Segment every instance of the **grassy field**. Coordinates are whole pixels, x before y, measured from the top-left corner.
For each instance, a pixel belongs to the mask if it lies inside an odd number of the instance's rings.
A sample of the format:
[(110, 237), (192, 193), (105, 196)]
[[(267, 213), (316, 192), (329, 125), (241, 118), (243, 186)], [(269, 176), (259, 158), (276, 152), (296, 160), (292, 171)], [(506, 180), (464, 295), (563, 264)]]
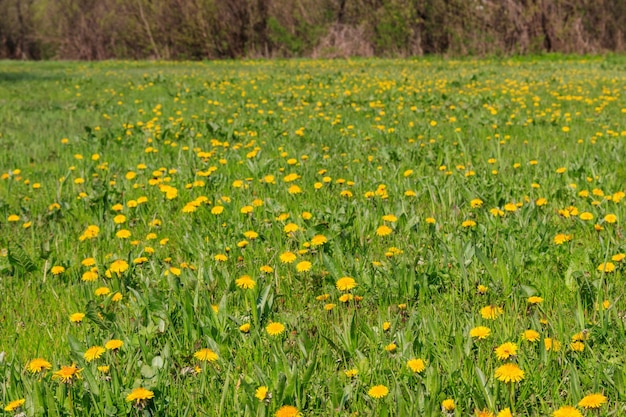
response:
[(0, 63), (0, 403), (6, 415), (93, 416), (141, 415), (231, 416), (626, 416), (626, 310), (624, 270), (626, 203), (626, 57), (555, 57), (504, 60), (447, 60), (259, 61), (192, 63), (111, 62), (93, 63)]

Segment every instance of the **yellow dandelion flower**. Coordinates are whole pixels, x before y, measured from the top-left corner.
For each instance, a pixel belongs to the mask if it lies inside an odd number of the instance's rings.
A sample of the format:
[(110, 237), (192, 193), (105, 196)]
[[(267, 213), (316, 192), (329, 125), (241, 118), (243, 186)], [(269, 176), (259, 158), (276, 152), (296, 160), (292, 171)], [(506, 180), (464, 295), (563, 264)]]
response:
[(503, 314), (503, 310), (500, 306), (488, 305), (490, 306), (483, 307), (480, 312), (482, 317), (486, 319), (494, 320), (502, 314)]
[(154, 397), (153, 391), (148, 390), (142, 387), (139, 387), (132, 390), (126, 397), (126, 402), (135, 402), (138, 404), (143, 401), (145, 401)]
[(109, 294), (111, 292), (109, 288), (105, 287), (100, 287), (96, 289), (94, 293), (97, 296), (105, 296)]
[(282, 324), (278, 322), (270, 322), (266, 327), (266, 332), (271, 336), (277, 336), (282, 334), (285, 330), (285, 326)]
[(84, 355), (83, 355), (87, 362), (90, 362), (101, 357), (101, 356), (106, 350), (106, 349), (100, 346), (95, 346), (88, 348)]
[(385, 225), (380, 225), (376, 230), (376, 235), (382, 237), (390, 235), (393, 231), (394, 230)]
[(355, 368), (351, 369), (349, 369), (344, 371), (344, 375), (349, 378), (353, 378), (357, 376), (358, 374), (358, 370)]
[(607, 263), (602, 263), (598, 266), (597, 270), (601, 272), (609, 273), (614, 271), (615, 269), (615, 265), (611, 262), (605, 262)]
[(532, 305), (539, 304), (543, 302), (544, 301), (542, 297), (536, 296), (532, 296), (527, 299), (527, 302)]
[(264, 401), (267, 397), (268, 391), (268, 387), (266, 386), (259, 386), (255, 391), (255, 397), (260, 401)]
[(497, 368), (495, 372), (495, 376), (498, 380), (506, 383), (513, 382), (518, 382), (524, 379), (524, 371), (519, 368), (516, 364), (512, 363), (507, 363)]
[(540, 340), (540, 335), (537, 331), (530, 329), (525, 331), (522, 334), (522, 338), (527, 341), (532, 342), (536, 342)]
[(256, 284), (256, 280), (255, 282), (251, 277), (247, 275), (244, 275), (234, 281), (237, 287), (244, 289), (251, 289), (255, 288)]
[(546, 351), (553, 351), (555, 352), (559, 351), (561, 347), (561, 343), (551, 338), (544, 338), (544, 346)]
[(132, 235), (130, 231), (126, 229), (122, 229), (115, 233), (115, 235), (116, 237), (122, 239), (126, 239), (130, 237)]
[(243, 333), (249, 333), (251, 328), (251, 324), (249, 323), (245, 323), (239, 326), (239, 330)]
[(113, 340), (109, 340), (105, 345), (105, 348), (108, 350), (119, 350), (123, 345), (124, 344), (123, 341), (116, 339), (111, 339)]
[(453, 399), (449, 398), (444, 400), (443, 400), (441, 404), (442, 410), (443, 412), (448, 413), (452, 413), (455, 409), (455, 403)]
[(518, 348), (516, 344), (511, 342), (507, 342), (502, 344), (495, 349), (495, 353), (498, 359), (503, 360), (509, 359), (512, 356), (516, 356)]
[(32, 373), (37, 373), (41, 372), (45, 370), (50, 370), (52, 367), (51, 363), (46, 360), (42, 358), (35, 358), (28, 363), (26, 367), (27, 370)]
[(25, 404), (25, 399), (17, 399), (19, 400), (14, 400), (10, 402), (4, 407), (4, 411), (11, 412), (15, 411), (21, 407)]
[(283, 263), (292, 263), (296, 260), (297, 256), (293, 253), (288, 251), (289, 252), (282, 253), (279, 257), (280, 261)]
[(372, 398), (376, 399), (380, 399), (385, 397), (387, 396), (389, 392), (388, 388), (384, 385), (376, 385), (371, 387), (368, 391), (368, 395)]
[(324, 244), (328, 241), (326, 237), (322, 235), (315, 235), (311, 240), (311, 242), (310, 242), (312, 246), (320, 246)]
[(600, 393), (595, 393), (585, 396), (577, 405), (582, 408), (589, 409), (600, 408), (602, 405), (607, 403), (607, 397)]
[(72, 366), (62, 366), (60, 370), (54, 372), (52, 378), (57, 379), (64, 383), (72, 383), (74, 378), (79, 378), (79, 373), (83, 370), (77, 368), (75, 364), (70, 365)]
[(571, 236), (566, 234), (560, 233), (561, 234), (557, 234), (554, 238), (554, 243), (557, 245), (561, 245), (566, 242), (570, 241), (572, 237)]
[(604, 221), (608, 223), (612, 224), (617, 222), (617, 216), (614, 214), (608, 214), (604, 217)]
[(51, 273), (54, 275), (59, 275), (65, 272), (65, 268), (62, 266), (53, 266), (51, 269)]
[(85, 315), (86, 314), (78, 312), (70, 315), (69, 318), (70, 322), (75, 323), (80, 323), (84, 319)]
[(552, 416), (555, 417), (583, 417), (582, 413), (577, 409), (575, 407), (569, 406), (563, 406), (553, 412)]
[(354, 288), (358, 285), (354, 279), (350, 277), (343, 277), (336, 281), (336, 288), (341, 291), (348, 291)]
[(193, 356), (200, 361), (213, 362), (218, 360), (218, 355), (210, 349), (208, 348), (204, 348), (195, 352)]
[(306, 272), (310, 270), (312, 266), (311, 262), (307, 261), (300, 261), (296, 266), (296, 270), (299, 272)]
[(114, 273), (120, 274), (128, 270), (129, 266), (129, 265), (126, 261), (119, 259), (117, 260), (116, 260), (109, 266), (109, 270)]
[(289, 405), (284, 405), (278, 409), (275, 414), (275, 417), (301, 417), (302, 415), (296, 407)]
[(416, 373), (420, 373), (424, 371), (426, 367), (426, 365), (423, 359), (419, 358), (414, 358), (407, 361), (407, 366), (412, 372)]
[(91, 271), (87, 271), (82, 274), (81, 280), (87, 282), (92, 282), (98, 279), (98, 273), (90, 270)]
[(513, 417), (512, 412), (511, 414), (510, 408), (505, 408), (498, 413), (496, 417)]
[(465, 228), (471, 228), (476, 226), (476, 222), (472, 220), (466, 220), (462, 222), (461, 226)]
[(470, 330), (470, 336), (477, 339), (481, 340), (485, 339), (490, 336), (491, 332), (491, 331), (488, 327), (484, 326), (477, 326), (479, 327), (475, 327)]

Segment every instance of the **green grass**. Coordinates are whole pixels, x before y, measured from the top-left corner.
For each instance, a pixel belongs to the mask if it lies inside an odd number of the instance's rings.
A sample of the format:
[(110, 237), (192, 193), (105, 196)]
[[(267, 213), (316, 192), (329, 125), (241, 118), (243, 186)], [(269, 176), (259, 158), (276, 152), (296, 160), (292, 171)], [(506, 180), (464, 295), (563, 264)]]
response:
[[(0, 307), (0, 404), (23, 398), (26, 404), (10, 414), (62, 416), (165, 415), (231, 415), (274, 416), (283, 405), (294, 405), (304, 416), (393, 415), (443, 415), (442, 400), (454, 399), (456, 417), (487, 410), (497, 414), (509, 406), (515, 416), (546, 416), (565, 405), (575, 406), (587, 393), (604, 393), (608, 402), (598, 412), (581, 410), (584, 415), (626, 415), (624, 266), (612, 257), (626, 252), (623, 227), (626, 141), (625, 57), (552, 57), (506, 60), (447, 60), (257, 61), (194, 63), (111, 62), (95, 63), (0, 63), (0, 291), (4, 294)], [(506, 362), (516, 363), (525, 372), (522, 380), (512, 385), (496, 380), (495, 371)], [(84, 352), (115, 338), (123, 347), (88, 362)], [(73, 362), (82, 372), (67, 385), (52, 375)], [(500, 361), (493, 350), (507, 341), (518, 345), (516, 356)], [(150, 389), (155, 397), (138, 403), (125, 401), (133, 387)], [(40, 356), (51, 363), (50, 371), (29, 373), (27, 363)], [(85, 258), (96, 259), (97, 280), (82, 281)], [(504, 313), (493, 321), (482, 317), (480, 309), (489, 305), (501, 307)], [(203, 362), (193, 356), (204, 347), (218, 354), (217, 362)], [(338, 278), (353, 277), (358, 285), (348, 292), (336, 289)], [(489, 326), (491, 334), (484, 341), (470, 338), (471, 328)], [(415, 374), (406, 364), (413, 357), (425, 360), (425, 370)], [(372, 386), (383, 384), (390, 392), (377, 400), (367, 393)], [(270, 337), (265, 327), (273, 321), (285, 325), (283, 334)], [(246, 274), (255, 282), (254, 289), (240, 289), (235, 281)], [(127, 271), (105, 273), (117, 259), (130, 264)], [(96, 239), (79, 239), (90, 224), (100, 227)], [(584, 332), (583, 351), (572, 350), (572, 336)], [(537, 342), (524, 341), (521, 333), (532, 328), (541, 334)], [(266, 386), (269, 394), (263, 402), (254, 397), (258, 387)], [(547, 337), (560, 343), (559, 351), (544, 348)], [(279, 256), (289, 251), (298, 257), (289, 265)], [(597, 267), (610, 261), (616, 270), (604, 273)], [(70, 322), (72, 313), (85, 313), (81, 323)], [(311, 270), (298, 272), (296, 264), (310, 262)], [(391, 235), (379, 236), (380, 225), (391, 227)], [(315, 235), (324, 235), (326, 244), (311, 244)], [(115, 236), (122, 228), (132, 233), (128, 239)], [(107, 296), (94, 295), (101, 286), (111, 290)], [(292, 222), (299, 229), (287, 234), (283, 228)], [(572, 205), (579, 213), (568, 217), (564, 210)], [(532, 295), (544, 300), (535, 306), (527, 301)], [(572, 238), (556, 245), (558, 233)], [(250, 322), (249, 334), (239, 328)]]

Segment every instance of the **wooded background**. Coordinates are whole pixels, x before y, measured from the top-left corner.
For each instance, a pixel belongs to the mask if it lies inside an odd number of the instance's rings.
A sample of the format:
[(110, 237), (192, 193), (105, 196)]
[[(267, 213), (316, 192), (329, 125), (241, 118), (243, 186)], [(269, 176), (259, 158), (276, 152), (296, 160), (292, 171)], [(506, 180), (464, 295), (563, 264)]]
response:
[(0, 58), (29, 59), (70, 59), (93, 60), (116, 58), (125, 59), (201, 59), (255, 57), (287, 57), (408, 56), (428, 54), (464, 55), (517, 54), (550, 52), (583, 53), (619, 52), (625, 50), (626, 0), (0, 0)]

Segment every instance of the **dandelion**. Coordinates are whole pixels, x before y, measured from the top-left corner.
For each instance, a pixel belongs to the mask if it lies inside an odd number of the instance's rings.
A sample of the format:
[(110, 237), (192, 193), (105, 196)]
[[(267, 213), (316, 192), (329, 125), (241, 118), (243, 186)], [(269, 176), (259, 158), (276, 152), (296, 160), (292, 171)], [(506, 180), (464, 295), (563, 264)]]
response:
[(51, 269), (51, 273), (54, 275), (59, 275), (65, 272), (65, 268), (62, 266), (53, 266)]
[(69, 318), (70, 322), (75, 323), (81, 323), (85, 316), (85, 314), (83, 313), (77, 312), (79, 313), (74, 313), (69, 316)]
[(300, 261), (296, 266), (296, 270), (299, 272), (306, 272), (310, 270), (312, 266), (311, 262), (307, 261)]
[(455, 409), (455, 403), (453, 399), (450, 398), (443, 400), (441, 404), (442, 410), (442, 411), (448, 413), (452, 413)]
[(349, 378), (353, 378), (357, 376), (358, 374), (358, 370), (355, 368), (351, 369), (349, 369), (344, 371), (344, 375)]
[(603, 405), (607, 403), (607, 397), (600, 393), (594, 393), (586, 396), (578, 402), (578, 406), (585, 409), (592, 409), (599, 408)]
[(126, 239), (130, 237), (132, 235), (130, 231), (126, 229), (122, 229), (115, 233), (115, 235), (116, 237), (122, 239)]
[(552, 416), (555, 417), (583, 417), (582, 413), (577, 409), (575, 407), (569, 406), (563, 406), (553, 412)]
[(557, 245), (561, 245), (566, 242), (570, 241), (572, 237), (570, 235), (559, 233), (561, 234), (557, 234), (554, 238), (554, 243)]
[(525, 331), (522, 334), (522, 338), (525, 340), (533, 343), (539, 341), (540, 337), (540, 335), (537, 331), (530, 329)]
[(109, 266), (109, 270), (114, 273), (119, 274), (120, 274), (128, 270), (129, 266), (129, 264), (125, 261), (119, 259), (115, 261)]
[(494, 417), (494, 414), (490, 411), (486, 409), (480, 410), (476, 409), (475, 412), (475, 416), (478, 417)]
[(607, 263), (602, 263), (598, 266), (597, 270), (601, 272), (609, 273), (614, 271), (615, 269), (615, 265), (611, 262), (605, 262)]
[(13, 214), (11, 215), (9, 215), (7, 219), (8, 222), (18, 222), (20, 220), (20, 216)]
[(94, 292), (96, 296), (105, 296), (109, 294), (111, 292), (109, 288), (105, 287), (99, 287)]
[(613, 255), (611, 259), (611, 260), (616, 262), (620, 262), (626, 258), (626, 254), (622, 253), (618, 253), (620, 254)]
[(608, 223), (612, 224), (617, 222), (617, 216), (614, 214), (608, 214), (604, 217), (604, 221)]
[(282, 324), (278, 322), (270, 322), (266, 327), (266, 332), (271, 336), (277, 336), (282, 334), (285, 330), (285, 326)]
[(476, 222), (472, 220), (467, 220), (462, 222), (461, 226), (465, 228), (472, 228), (476, 226)]
[(315, 247), (316, 246), (320, 246), (324, 244), (328, 241), (326, 237), (322, 235), (315, 235), (311, 240), (311, 245)]
[(571, 350), (576, 352), (580, 352), (584, 351), (585, 346), (583, 342), (579, 341), (575, 341), (570, 344), (570, 348)]
[(267, 398), (268, 391), (268, 387), (266, 386), (259, 386), (255, 391), (255, 396), (258, 400), (262, 402), (263, 401)]
[(282, 263), (292, 263), (296, 260), (297, 256), (293, 253), (288, 251), (280, 255), (279, 258)]
[(544, 346), (546, 351), (552, 351), (556, 352), (560, 350), (561, 346), (561, 343), (551, 338), (544, 338)]
[(247, 275), (244, 275), (234, 281), (237, 287), (244, 289), (251, 289), (255, 288), (256, 284), (256, 280), (255, 282), (251, 277)]
[(503, 360), (509, 359), (512, 356), (516, 356), (518, 348), (516, 344), (511, 342), (507, 342), (502, 344), (495, 349), (495, 353), (498, 359)]
[(251, 326), (250, 323), (245, 323), (239, 326), (239, 330), (243, 333), (249, 333), (250, 331)]
[(208, 348), (204, 348), (195, 352), (193, 356), (197, 359), (201, 361), (209, 362), (213, 362), (218, 360), (218, 355), (210, 349)]
[(393, 231), (394, 230), (385, 225), (380, 225), (376, 230), (376, 235), (379, 236), (384, 237), (390, 235)]
[(592, 213), (586, 212), (584, 212), (579, 215), (579, 217), (580, 219), (585, 221), (592, 220), (594, 217)]
[(376, 385), (371, 387), (368, 391), (368, 395), (372, 398), (376, 399), (380, 399), (385, 397), (387, 396), (389, 392), (388, 388), (384, 385)]
[(391, 343), (387, 345), (386, 344), (385, 349), (386, 351), (391, 353), (395, 353), (397, 349), (397, 345), (395, 343)]
[(90, 270), (91, 271), (87, 271), (82, 274), (81, 280), (87, 282), (92, 282), (98, 279), (98, 273), (94, 271)]
[(484, 326), (477, 326), (479, 327), (475, 327), (470, 330), (470, 336), (473, 338), (480, 339), (478, 340), (483, 340), (490, 336), (491, 332), (491, 331), (488, 327)]
[(101, 356), (106, 350), (106, 349), (100, 346), (95, 346), (88, 348), (84, 355), (83, 355), (87, 362), (90, 362), (101, 357)]
[(46, 360), (42, 358), (37, 358), (32, 360), (27, 364), (26, 369), (31, 373), (39, 373), (44, 371), (45, 370), (50, 370), (52, 367), (51, 363)]
[(302, 415), (296, 407), (289, 405), (284, 405), (278, 409), (275, 414), (275, 417), (301, 417)]
[(534, 305), (542, 303), (544, 300), (544, 299), (538, 296), (532, 296), (528, 298), (527, 301), (529, 304)]
[(10, 401), (8, 405), (4, 407), (4, 411), (11, 412), (15, 411), (21, 407), (25, 404), (25, 399), (18, 399), (16, 400)]
[(503, 314), (503, 310), (500, 306), (488, 305), (490, 306), (483, 307), (480, 312), (482, 317), (485, 319), (495, 320), (496, 319), (502, 314)]
[(524, 379), (525, 373), (516, 364), (512, 363), (506, 363), (496, 369), (495, 373), (495, 377), (500, 381), (507, 383), (512, 382), (518, 382)]
[(109, 350), (115, 351), (120, 349), (123, 345), (124, 344), (123, 341), (116, 339), (112, 339), (106, 343), (105, 342), (105, 347), (108, 351)]
[(75, 364), (70, 365), (72, 366), (62, 366), (60, 370), (54, 372), (52, 376), (53, 379), (58, 379), (64, 383), (72, 383), (74, 378), (79, 378), (79, 373), (83, 370), (77, 368)]
[(268, 274), (273, 272), (274, 270), (273, 268), (268, 265), (264, 265), (260, 267), (260, 271), (263, 273), (268, 273)]
[(133, 402), (133, 400), (137, 406), (141, 403), (153, 398), (154, 396), (153, 391), (148, 390), (142, 387), (139, 387), (132, 390), (126, 397), (126, 402)]
[(512, 412), (511, 414), (510, 408), (505, 408), (498, 413), (496, 417), (513, 417)]
[(419, 358), (414, 358), (407, 361), (407, 366), (412, 372), (416, 373), (420, 373), (424, 371), (426, 367), (426, 365), (423, 359)]
[(338, 280), (337, 279), (336, 285), (337, 289), (341, 291), (348, 291), (355, 288), (358, 285), (354, 279), (350, 277), (343, 277)]

